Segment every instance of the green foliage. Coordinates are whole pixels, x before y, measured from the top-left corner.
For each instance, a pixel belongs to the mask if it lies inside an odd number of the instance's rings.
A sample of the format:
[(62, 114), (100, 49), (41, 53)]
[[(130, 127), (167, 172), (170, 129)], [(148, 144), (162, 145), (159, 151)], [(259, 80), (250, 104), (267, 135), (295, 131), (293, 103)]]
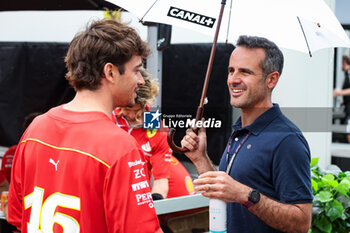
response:
[(316, 233), (320, 232), (329, 233), (350, 233), (350, 196), (349, 198), (350, 190), (350, 171), (342, 172), (341, 173), (340, 168), (338, 172), (324, 172), (319, 168), (318, 163), (319, 158), (311, 158), (312, 187), (314, 196), (312, 223), (309, 233)]

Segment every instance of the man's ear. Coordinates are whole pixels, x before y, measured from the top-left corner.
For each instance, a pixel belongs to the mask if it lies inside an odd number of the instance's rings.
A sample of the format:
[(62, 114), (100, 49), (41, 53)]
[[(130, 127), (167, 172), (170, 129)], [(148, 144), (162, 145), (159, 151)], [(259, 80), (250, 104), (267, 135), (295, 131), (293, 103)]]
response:
[(115, 80), (119, 75), (120, 74), (118, 68), (114, 65), (111, 63), (106, 63), (104, 66), (103, 71), (104, 77), (109, 81), (114, 83)]
[(272, 90), (277, 84), (278, 81), (280, 76), (278, 72), (276, 71), (274, 72), (273, 72), (268, 75), (267, 74), (266, 80), (266, 84), (268, 88)]

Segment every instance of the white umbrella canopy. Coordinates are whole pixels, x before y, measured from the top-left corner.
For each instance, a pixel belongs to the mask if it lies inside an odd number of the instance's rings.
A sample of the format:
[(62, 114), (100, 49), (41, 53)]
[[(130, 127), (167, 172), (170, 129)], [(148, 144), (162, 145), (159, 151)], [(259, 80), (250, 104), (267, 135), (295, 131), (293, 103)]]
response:
[[(275, 42), (278, 46), (303, 52), (310, 53), (324, 48), (337, 47), (350, 47), (350, 41), (342, 27), (332, 11), (323, 0), (266, 0), (262, 1), (248, 0), (238, 1), (234, 0), (232, 4), (232, 10), (237, 9), (230, 20), (229, 39), (236, 39), (240, 35), (255, 35), (265, 37)], [(222, 27), (227, 22), (224, 17)], [(238, 11), (239, 8), (244, 10)]]
[[(240, 35), (251, 35), (264, 37), (275, 42), (280, 47), (299, 51), (310, 54), (320, 49), (334, 47), (350, 47), (350, 41), (334, 14), (323, 0), (228, 0), (224, 11), (219, 38), (224, 39), (227, 37), (228, 42), (235, 43), (237, 39)], [(163, 23), (181, 27), (206, 34), (214, 36), (218, 21), (221, 4), (221, 0), (131, 0), (108, 0), (112, 3), (127, 10), (137, 16), (141, 21)]]

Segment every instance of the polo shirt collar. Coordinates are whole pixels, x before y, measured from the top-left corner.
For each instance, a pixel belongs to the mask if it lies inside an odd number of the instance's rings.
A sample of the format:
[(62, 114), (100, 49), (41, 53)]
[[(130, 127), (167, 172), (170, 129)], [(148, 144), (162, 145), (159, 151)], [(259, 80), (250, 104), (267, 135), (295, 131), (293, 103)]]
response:
[(282, 114), (278, 104), (273, 104), (273, 107), (272, 107), (266, 111), (260, 116), (251, 124), (242, 128), (241, 116), (232, 127), (234, 131), (240, 131), (247, 130), (253, 134), (258, 135), (266, 126), (270, 124), (270, 122), (280, 115)]

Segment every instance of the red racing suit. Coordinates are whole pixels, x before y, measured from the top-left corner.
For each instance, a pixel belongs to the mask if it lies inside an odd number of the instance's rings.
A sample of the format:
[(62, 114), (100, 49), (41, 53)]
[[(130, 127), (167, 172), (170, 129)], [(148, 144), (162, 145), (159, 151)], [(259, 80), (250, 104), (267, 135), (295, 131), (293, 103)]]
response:
[[(153, 174), (154, 179), (168, 178), (169, 187), (168, 198), (195, 194), (195, 193), (191, 177), (185, 167), (172, 155), (172, 151), (167, 142), (167, 130), (165, 129), (160, 130), (156, 129), (144, 129), (142, 125), (131, 127), (128, 124), (126, 120), (123, 116), (118, 116), (116, 120), (117, 125), (133, 136), (140, 145), (145, 155), (148, 167), (149, 175)], [(116, 117), (118, 113), (118, 109), (113, 112)]]
[(94, 233), (162, 232), (153, 204), (148, 178), (135, 175), (145, 168), (146, 162), (143, 154), (135, 139), (119, 128), (115, 124), (108, 116), (101, 112), (75, 112), (66, 110), (60, 106), (43, 115), (36, 117), (22, 137), (14, 158), (10, 185), (8, 211), (9, 215), (9, 222), (17, 227), (23, 233), (30, 232), (52, 232), (56, 233), (67, 232)]

